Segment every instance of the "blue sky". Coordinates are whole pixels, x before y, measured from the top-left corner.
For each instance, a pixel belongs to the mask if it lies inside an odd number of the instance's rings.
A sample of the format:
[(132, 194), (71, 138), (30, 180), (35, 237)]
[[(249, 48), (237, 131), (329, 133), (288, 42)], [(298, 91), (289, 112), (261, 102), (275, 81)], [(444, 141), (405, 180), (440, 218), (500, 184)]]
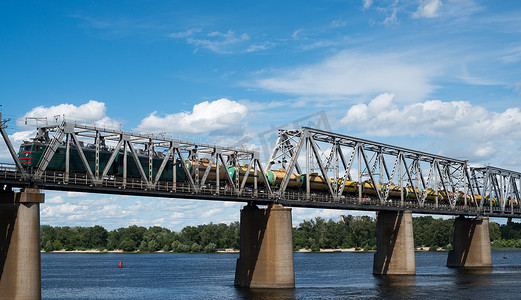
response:
[[(34, 126), (24, 126), (25, 117), (46, 117), (50, 120), (57, 114), (65, 114), (67, 119), (145, 132), (161, 132), (229, 145), (241, 143), (263, 150), (261, 138), (272, 128), (291, 124), (309, 114), (326, 121), (332, 131), (414, 149), (468, 160), (474, 164), (489, 165), (521, 171), (521, 4), (517, 1), (432, 0), (391, 1), (337, 1), (220, 1), (1, 1), (0, 6), (0, 80), (0, 97), (6, 118), (11, 118), (8, 132), (16, 143), (33, 135)], [(156, 199), (53, 192), (46, 192), (47, 203), (42, 206), (42, 224), (87, 226), (98, 224), (111, 229), (132, 224), (147, 226), (160, 225), (178, 230), (187, 225), (238, 220), (240, 204), (170, 199)], [(317, 216), (335, 218), (346, 211), (294, 209), (294, 223)], [(2, 150), (1, 161), (9, 162), (6, 152)]]

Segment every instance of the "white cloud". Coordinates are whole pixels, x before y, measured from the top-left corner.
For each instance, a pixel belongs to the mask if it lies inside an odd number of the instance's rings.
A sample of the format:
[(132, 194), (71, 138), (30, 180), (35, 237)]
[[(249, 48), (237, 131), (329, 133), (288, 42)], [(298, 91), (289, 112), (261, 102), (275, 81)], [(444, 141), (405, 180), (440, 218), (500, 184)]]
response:
[(67, 192), (67, 197), (70, 198), (78, 198), (87, 196), (90, 194), (83, 192)]
[(373, 2), (373, 0), (363, 0), (363, 6), (364, 10), (370, 8)]
[(421, 17), (430, 18), (434, 18), (439, 16), (439, 11), (442, 5), (442, 4), (441, 0), (423, 0), (418, 7), (417, 11), (413, 13), (413, 17), (416, 18), (423, 18)]
[(76, 214), (81, 211), (81, 210), (86, 208), (79, 205), (75, 205), (70, 203), (65, 203), (57, 205), (51, 206), (53, 205), (48, 205), (44, 206), (41, 212), (41, 214), (42, 218), (49, 217), (57, 217), (66, 216), (74, 214)]
[(276, 44), (272, 42), (263, 42), (265, 43), (251, 45), (244, 51), (247, 52), (247, 53), (260, 51), (265, 50), (272, 48), (276, 46)]
[(182, 32), (169, 33), (171, 34), (167, 35), (172, 38), (186, 38), (192, 36), (197, 33), (201, 32), (202, 30), (198, 28), (193, 28), (186, 31)]
[(50, 204), (59, 204), (64, 203), (64, 200), (62, 196), (57, 196), (53, 197), (50, 198), (46, 199), (45, 198), (45, 203)]
[(195, 37), (189, 36), (186, 40), (188, 43), (196, 46), (206, 48), (215, 52), (220, 53), (227, 53), (234, 52), (232, 47), (235, 47), (243, 42), (247, 41), (251, 38), (245, 33), (238, 35), (232, 30), (228, 30), (228, 31), (224, 33), (217, 31), (212, 32), (207, 34), (203, 37)]
[(237, 102), (223, 98), (212, 102), (205, 101), (194, 106), (192, 112), (184, 112), (172, 114), (168, 114), (161, 116), (155, 111), (141, 121), (138, 130), (146, 132), (165, 132), (173, 134), (194, 134), (205, 133), (214, 131), (224, 129), (236, 124), (244, 118), (248, 114), (248, 109), (243, 105)]
[(397, 9), (395, 7), (392, 11), (392, 14), (386, 17), (382, 23), (385, 25), (393, 25), (398, 23), (397, 13)]
[(178, 219), (183, 218), (185, 217), (185, 213), (179, 212), (173, 212), (175, 213), (171, 214), (170, 218), (173, 219)]
[(304, 30), (302, 29), (297, 29), (299, 30), (295, 30), (292, 35), (291, 35), (293, 39), (299, 39), (299, 37), (300, 33)]
[(501, 57), (500, 56), (500, 60), (506, 63), (516, 63), (520, 61), (521, 59), (521, 46), (516, 47), (511, 49), (508, 49), (505, 54)]
[(255, 81), (252, 85), (271, 91), (291, 94), (311, 96), (316, 95), (345, 99), (346, 97), (359, 95), (380, 93), (389, 91), (394, 93), (402, 100), (422, 99), (435, 89), (431, 83), (431, 77), (435, 76), (438, 69), (428, 63), (414, 62), (407, 62), (406, 55), (386, 54), (374, 54), (343, 51), (317, 64), (278, 71), (275, 75)]
[(348, 23), (347, 20), (341, 19), (336, 19), (331, 22), (331, 26), (334, 28), (345, 27), (347, 24)]
[[(9, 134), (9, 139), (15, 151), (18, 152), (18, 150), (23, 141), (29, 141), (35, 134), (35, 132), (31, 130), (32, 131), (22, 131), (16, 132), (10, 135)], [(8, 150), (5, 142), (3, 138), (0, 138), (0, 161), (12, 164), (15, 164)]]
[(422, 18), (428, 18), (449, 17), (452, 19), (458, 19), (465, 18), (483, 9), (476, 1), (472, 0), (448, 0), (444, 1), (440, 0), (421, 0), (415, 12), (412, 13), (412, 17), (417, 19)]
[[(394, 104), (394, 94), (386, 93), (376, 97), (368, 104), (358, 104), (351, 107), (341, 121), (343, 125), (348, 126), (351, 130), (356, 129), (361, 130), (367, 134), (375, 136), (428, 136), (447, 141), (444, 151), (453, 155), (462, 155), (472, 161), (473, 159), (486, 161), (500, 157), (501, 151), (520, 151), (521, 147), (521, 130), (521, 109), (517, 107), (509, 108), (502, 112), (493, 112), (479, 106), (475, 106), (467, 101), (448, 101), (432, 100), (401, 106)], [(506, 143), (512, 146), (505, 147)]]
[(220, 208), (213, 208), (215, 209), (211, 209), (204, 212), (201, 216), (203, 218), (207, 218), (219, 213), (220, 213), (224, 210)]
[[(36, 121), (35, 119), (26, 119), (29, 118), (45, 118), (49, 124), (55, 123), (55, 117), (62, 121), (64, 116), (66, 121), (70, 121), (110, 128), (118, 128), (120, 124), (106, 116), (106, 110), (105, 103), (91, 100), (88, 103), (78, 106), (71, 104), (62, 104), (48, 107), (42, 106), (36, 107), (17, 120), (17, 126), (25, 126), (26, 120), (29, 125), (34, 125)], [(41, 126), (43, 121), (38, 121)]]

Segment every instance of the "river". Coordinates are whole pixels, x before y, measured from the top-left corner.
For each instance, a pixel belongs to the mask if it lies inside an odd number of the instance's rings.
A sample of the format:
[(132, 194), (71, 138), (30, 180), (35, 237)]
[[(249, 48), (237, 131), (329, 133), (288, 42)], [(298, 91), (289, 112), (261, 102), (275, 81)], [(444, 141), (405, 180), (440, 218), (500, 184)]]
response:
[[(284, 290), (258, 290), (240, 289), (233, 286), (236, 259), (239, 255), (235, 253), (196, 254), (162, 253), (138, 254), (110, 253), (99, 254), (85, 253), (42, 253), (42, 299), (346, 299), (521, 299), (521, 251), (492, 251), (494, 269), (480, 272), (463, 272), (445, 267), (447, 252), (416, 252), (416, 276), (372, 276), (373, 253), (295, 253), (294, 259), (296, 288)], [(123, 268), (117, 268), (120, 260), (123, 264)]]

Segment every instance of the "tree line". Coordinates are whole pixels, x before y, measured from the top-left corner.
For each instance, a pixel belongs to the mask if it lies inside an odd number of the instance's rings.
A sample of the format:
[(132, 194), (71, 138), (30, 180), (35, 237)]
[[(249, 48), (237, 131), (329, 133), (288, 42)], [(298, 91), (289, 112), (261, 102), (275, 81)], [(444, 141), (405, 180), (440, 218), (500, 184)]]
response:
[[(167, 252), (215, 252), (220, 249), (239, 249), (239, 238), (240, 226), (239, 222), (233, 222), (229, 224), (210, 224), (184, 227), (180, 232), (175, 232), (163, 227), (155, 226), (148, 228), (134, 225), (109, 231), (98, 225), (91, 227), (55, 227), (48, 225), (41, 226), (41, 249), (45, 251), (98, 249), (99, 250), (122, 250), (128, 252), (155, 252), (161, 250)], [(311, 251), (317, 251), (324, 249), (354, 248), (360, 250), (376, 250), (376, 220), (368, 216), (353, 216), (349, 215), (340, 217), (338, 221), (324, 219), (319, 217), (301, 222), (298, 227), (293, 228), (293, 242), (294, 250), (307, 249)], [(452, 239), (452, 220), (435, 219), (430, 216), (413, 217), (414, 242), (416, 247), (427, 247), (433, 249), (441, 248), (449, 249)], [(501, 225), (490, 221), (490, 237), (493, 248), (521, 248), (521, 223), (515, 223), (508, 219), (507, 224)]]
[(122, 250), (128, 252), (138, 251), (143, 252), (154, 252), (162, 250), (166, 252), (214, 252), (218, 249), (232, 248), (239, 249), (239, 222), (233, 222), (229, 224), (212, 224), (185, 227), (179, 232), (175, 232), (163, 227), (155, 226), (149, 228), (133, 225), (126, 228), (120, 228), (110, 231), (98, 225), (91, 227), (55, 227), (47, 225), (41, 226), (41, 249), (45, 251), (54, 251), (64, 249), (69, 251), (74, 250), (87, 250), (91, 249), (106, 250)]

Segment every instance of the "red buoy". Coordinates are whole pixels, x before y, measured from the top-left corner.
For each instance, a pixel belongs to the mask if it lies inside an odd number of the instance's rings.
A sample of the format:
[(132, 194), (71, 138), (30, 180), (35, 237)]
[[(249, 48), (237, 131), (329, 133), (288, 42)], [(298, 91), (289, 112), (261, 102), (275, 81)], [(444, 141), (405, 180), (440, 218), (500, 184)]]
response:
[(123, 266), (123, 265), (121, 261), (119, 262), (119, 266), (117, 267), (122, 268)]

